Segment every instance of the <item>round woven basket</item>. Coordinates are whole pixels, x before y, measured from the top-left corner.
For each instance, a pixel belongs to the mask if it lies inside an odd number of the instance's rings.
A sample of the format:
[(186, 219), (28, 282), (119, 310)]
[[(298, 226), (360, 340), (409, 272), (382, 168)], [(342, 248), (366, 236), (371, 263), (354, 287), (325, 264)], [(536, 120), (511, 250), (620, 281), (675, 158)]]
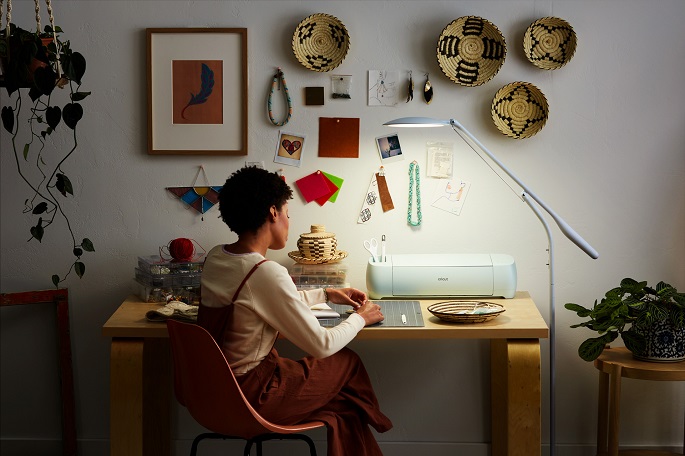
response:
[(575, 32), (569, 23), (562, 19), (555, 17), (544, 17), (533, 22), (527, 29), (524, 35), (523, 44), (525, 55), (532, 64), (542, 69), (551, 70), (560, 68), (568, 63), (574, 55), (577, 44), (577, 38)]
[(297, 243), (298, 251), (289, 252), (288, 256), (299, 263), (306, 264), (315, 264), (334, 263), (347, 257), (347, 253), (343, 251), (337, 250), (337, 241), (334, 233), (326, 233), (324, 225), (311, 225), (311, 232), (301, 234)]
[(293, 35), (292, 46), (295, 56), (302, 65), (311, 70), (319, 72), (328, 72), (341, 64), (349, 50), (350, 40), (347, 30), (342, 22), (334, 16), (322, 13), (317, 13), (307, 17), (299, 23)]
[(445, 75), (454, 82), (466, 86), (476, 86), (484, 84), (495, 76), (503, 64), (506, 56), (506, 45), (504, 37), (497, 27), (485, 19), (475, 16), (464, 16), (453, 21), (444, 28), (438, 40), (437, 47), (437, 57), (439, 65)]
[(528, 138), (539, 132), (545, 125), (548, 115), (548, 104), (545, 96), (535, 85), (525, 82), (515, 82), (507, 85), (498, 90), (493, 99), (491, 109), (492, 119), (499, 130), (507, 136), (518, 139)]
[(430, 305), (427, 309), (435, 316), (445, 321), (460, 323), (480, 323), (493, 319), (505, 311), (504, 306), (495, 303), (471, 301), (447, 301)]

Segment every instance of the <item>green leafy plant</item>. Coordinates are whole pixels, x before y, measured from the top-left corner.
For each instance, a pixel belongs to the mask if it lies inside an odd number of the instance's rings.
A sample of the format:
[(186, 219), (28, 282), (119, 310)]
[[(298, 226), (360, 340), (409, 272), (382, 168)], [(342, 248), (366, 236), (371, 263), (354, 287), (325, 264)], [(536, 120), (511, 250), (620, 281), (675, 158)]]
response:
[[(85, 265), (81, 258), (84, 252), (94, 252), (94, 245), (87, 237), (77, 242), (70, 219), (63, 206), (64, 199), (74, 195), (74, 187), (65, 170), (65, 165), (77, 149), (77, 125), (83, 116), (83, 108), (80, 102), (91, 94), (80, 90), (82, 80), (86, 67), (86, 61), (82, 54), (71, 49), (70, 42), (61, 40), (62, 28), (45, 26), (43, 33), (28, 31), (10, 23), (7, 29), (0, 31), (0, 62), (3, 72), (1, 82), (9, 96), (8, 102), (2, 106), (1, 114), (2, 126), (11, 136), (11, 142), (18, 173), (31, 190), (31, 194), (25, 201), (24, 213), (32, 213), (35, 217), (35, 224), (30, 227), (30, 240), (41, 242), (47, 228), (59, 219), (64, 221), (69, 232), (74, 259), (64, 275), (52, 274), (52, 282), (57, 287), (73, 270), (79, 278), (85, 274)], [(32, 102), (26, 113), (22, 113), (23, 103)], [(65, 96), (68, 98), (59, 105), (56, 100)], [(55, 138), (56, 132), (60, 132), (59, 138)]]
[(596, 299), (592, 309), (573, 303), (565, 303), (565, 308), (588, 320), (571, 326), (571, 328), (583, 327), (597, 332), (600, 336), (586, 339), (579, 347), (578, 354), (584, 361), (593, 361), (601, 354), (605, 346), (613, 341), (620, 335), (628, 349), (634, 352), (643, 351), (646, 345), (646, 340), (641, 330), (647, 329), (654, 323), (660, 321), (669, 321), (677, 329), (685, 328), (685, 293), (679, 293), (676, 288), (662, 281), (653, 288), (648, 286), (646, 281), (640, 282), (630, 278), (626, 278), (621, 281), (619, 286), (606, 292), (605, 296), (598, 303)]

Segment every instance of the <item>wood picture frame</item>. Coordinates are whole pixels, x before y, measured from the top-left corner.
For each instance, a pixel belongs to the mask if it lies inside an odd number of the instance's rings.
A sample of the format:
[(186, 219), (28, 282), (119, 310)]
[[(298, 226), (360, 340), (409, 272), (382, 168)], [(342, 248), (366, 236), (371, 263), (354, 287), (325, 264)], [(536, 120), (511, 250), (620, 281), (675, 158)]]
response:
[(248, 111), (247, 28), (147, 28), (146, 33), (147, 57), (148, 154), (197, 155), (248, 155)]

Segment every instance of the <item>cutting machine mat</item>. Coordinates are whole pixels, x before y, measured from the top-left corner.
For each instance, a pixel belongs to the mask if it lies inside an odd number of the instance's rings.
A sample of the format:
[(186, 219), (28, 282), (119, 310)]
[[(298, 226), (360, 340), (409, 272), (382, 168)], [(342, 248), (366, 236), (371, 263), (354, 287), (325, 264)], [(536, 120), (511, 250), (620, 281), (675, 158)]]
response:
[[(372, 301), (380, 306), (385, 319), (381, 322), (373, 325), (370, 327), (423, 327), (424, 325), (420, 304), (418, 301)], [(320, 324), (325, 327), (334, 327), (348, 317), (347, 311), (352, 307), (342, 305), (329, 303), (330, 307), (341, 315), (341, 318), (327, 319), (319, 319)], [(402, 320), (402, 315), (406, 316), (406, 325)]]

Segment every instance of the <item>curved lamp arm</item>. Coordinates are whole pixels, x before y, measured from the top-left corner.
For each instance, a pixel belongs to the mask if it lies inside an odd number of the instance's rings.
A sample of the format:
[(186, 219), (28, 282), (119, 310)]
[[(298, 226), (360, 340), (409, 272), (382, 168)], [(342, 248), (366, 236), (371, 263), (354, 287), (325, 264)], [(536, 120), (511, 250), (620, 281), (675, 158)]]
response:
[(450, 125), (474, 151), (479, 152), (474, 147), (474, 145), (483, 152), (501, 169), (513, 180), (517, 183), (526, 194), (540, 205), (554, 220), (563, 234), (589, 256), (594, 259), (599, 258), (599, 253), (572, 228), (550, 207), (516, 176), (474, 136), (455, 119), (443, 120), (420, 117), (406, 117), (397, 119), (384, 123), (385, 126), (400, 127), (440, 127)]

